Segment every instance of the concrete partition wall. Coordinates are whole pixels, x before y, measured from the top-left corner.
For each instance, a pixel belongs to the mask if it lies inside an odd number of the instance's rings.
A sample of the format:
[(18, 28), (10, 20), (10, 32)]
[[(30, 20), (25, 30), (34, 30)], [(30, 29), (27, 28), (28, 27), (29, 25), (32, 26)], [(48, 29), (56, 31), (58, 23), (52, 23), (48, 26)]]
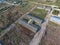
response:
[(19, 23), (20, 24), (32, 31), (32, 32), (36, 33), (37, 28), (36, 28), (32, 26), (27, 23), (23, 22), (25, 21), (20, 20)]

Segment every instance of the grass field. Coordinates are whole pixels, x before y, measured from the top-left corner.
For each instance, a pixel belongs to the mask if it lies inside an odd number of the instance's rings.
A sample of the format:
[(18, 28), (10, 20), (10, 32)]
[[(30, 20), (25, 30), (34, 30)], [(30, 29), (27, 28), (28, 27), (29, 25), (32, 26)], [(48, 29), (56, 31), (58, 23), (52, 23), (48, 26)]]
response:
[(31, 0), (29, 1), (38, 2), (44, 4), (55, 5), (56, 5), (60, 6), (60, 0), (56, 0), (55, 2), (52, 2), (40, 0)]
[(57, 15), (59, 14), (59, 11), (55, 10), (52, 12), (52, 14)]
[(56, 3), (56, 4), (60, 6), (60, 0), (57, 0)]
[(8, 5), (4, 3), (0, 3), (0, 8), (7, 6)]
[(24, 7), (20, 5), (19, 8), (20, 6), (20, 11), (24, 13), (23, 14), (31, 10), (36, 4), (30, 3), (28, 3), (28, 4), (24, 6)]
[(37, 8), (33, 10), (30, 14), (35, 17), (42, 19), (44, 19), (47, 14), (47, 11), (43, 9), (37, 9)]

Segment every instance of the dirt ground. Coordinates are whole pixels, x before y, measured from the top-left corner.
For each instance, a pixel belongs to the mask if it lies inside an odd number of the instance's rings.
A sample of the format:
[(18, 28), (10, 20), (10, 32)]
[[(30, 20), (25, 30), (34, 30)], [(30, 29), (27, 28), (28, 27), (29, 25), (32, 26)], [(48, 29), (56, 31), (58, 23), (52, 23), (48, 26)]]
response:
[(47, 31), (45, 35), (42, 39), (41, 43), (39, 44), (44, 45), (60, 45), (60, 27), (59, 29), (60, 26), (54, 26), (50, 24), (48, 24), (47, 29)]
[(11, 28), (11, 31), (6, 34), (0, 41), (2, 41), (4, 45), (28, 45), (29, 43), (32, 39), (35, 33), (32, 32), (26, 28), (21, 25), (19, 25), (15, 26), (12, 30)]

